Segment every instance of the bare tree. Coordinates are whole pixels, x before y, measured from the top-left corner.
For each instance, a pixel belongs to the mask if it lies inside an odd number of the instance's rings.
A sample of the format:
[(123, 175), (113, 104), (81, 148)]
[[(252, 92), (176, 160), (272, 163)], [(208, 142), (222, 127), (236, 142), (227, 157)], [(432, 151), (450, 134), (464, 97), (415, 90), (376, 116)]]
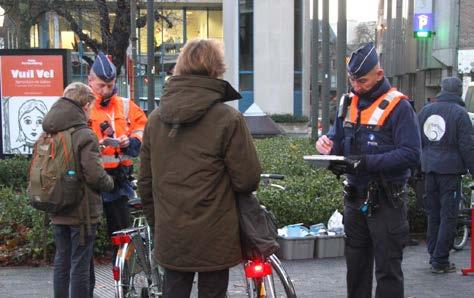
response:
[[(119, 72), (125, 61), (126, 54), (126, 50), (129, 44), (130, 34), (130, 0), (118, 0), (113, 3), (109, 3), (105, 0), (84, 1), (74, 0), (69, 1), (63, 0), (0, 0), (0, 4), (5, 10), (5, 14), (9, 16), (16, 25), (18, 29), (18, 44), (20, 48), (29, 48), (30, 30), (32, 26), (39, 23), (42, 16), (47, 12), (52, 11), (59, 15), (69, 24), (70, 28), (81, 41), (93, 52), (103, 51), (112, 56), (112, 60)], [(100, 27), (100, 41), (93, 38), (90, 33), (85, 33), (81, 24), (81, 19), (88, 14), (95, 17), (96, 22)], [(155, 21), (163, 20), (168, 27), (172, 27), (172, 22), (166, 17), (155, 11)], [(137, 28), (145, 26), (146, 15), (137, 19)], [(91, 59), (85, 56), (83, 57), (89, 64), (93, 63)], [(111, 21), (111, 12), (115, 16)]]
[(370, 42), (375, 42), (375, 22), (362, 22), (364, 23), (359, 23), (355, 28), (355, 38), (352, 40), (351, 45), (351, 50), (355, 49), (359, 47), (363, 44)]

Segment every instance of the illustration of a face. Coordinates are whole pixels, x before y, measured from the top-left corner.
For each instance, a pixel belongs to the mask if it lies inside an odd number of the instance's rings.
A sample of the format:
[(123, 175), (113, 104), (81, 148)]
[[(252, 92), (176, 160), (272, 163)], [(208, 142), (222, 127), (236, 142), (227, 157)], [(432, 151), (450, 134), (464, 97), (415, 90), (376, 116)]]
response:
[(20, 130), (23, 131), (25, 137), (27, 141), (31, 142), (35, 142), (41, 133), (42, 131), (42, 125), (44, 117), (44, 113), (35, 107), (34, 109), (22, 115), (22, 116), (19, 120), (20, 126)]

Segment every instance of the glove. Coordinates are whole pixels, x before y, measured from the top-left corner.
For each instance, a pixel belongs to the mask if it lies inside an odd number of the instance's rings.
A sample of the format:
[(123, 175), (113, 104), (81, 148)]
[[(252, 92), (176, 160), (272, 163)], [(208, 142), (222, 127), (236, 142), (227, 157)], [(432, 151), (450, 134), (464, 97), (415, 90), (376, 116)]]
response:
[(347, 168), (347, 173), (349, 174), (356, 175), (360, 173), (361, 172), (366, 170), (366, 156), (364, 155), (352, 155), (347, 157), (349, 164)]

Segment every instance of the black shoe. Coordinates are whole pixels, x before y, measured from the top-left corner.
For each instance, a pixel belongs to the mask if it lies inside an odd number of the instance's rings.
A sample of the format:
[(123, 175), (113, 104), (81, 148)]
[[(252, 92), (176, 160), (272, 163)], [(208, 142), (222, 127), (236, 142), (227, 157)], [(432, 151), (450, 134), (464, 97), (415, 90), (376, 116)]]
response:
[(449, 265), (442, 267), (438, 268), (434, 267), (431, 267), (431, 272), (435, 274), (438, 274), (451, 273), (456, 271), (456, 267), (454, 263), (450, 263)]
[(415, 246), (419, 245), (419, 241), (415, 239), (411, 238), (410, 238), (406, 244), (408, 246)]

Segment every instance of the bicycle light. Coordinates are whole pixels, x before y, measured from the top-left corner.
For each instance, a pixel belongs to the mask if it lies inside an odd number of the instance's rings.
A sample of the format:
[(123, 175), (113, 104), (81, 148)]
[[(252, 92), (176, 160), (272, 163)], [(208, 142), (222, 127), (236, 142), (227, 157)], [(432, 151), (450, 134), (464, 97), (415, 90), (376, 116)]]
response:
[(118, 235), (113, 235), (111, 238), (112, 242), (115, 246), (119, 246), (123, 244), (129, 243), (131, 242), (131, 238), (130, 235), (124, 234), (116, 234)]
[(113, 266), (112, 269), (113, 277), (115, 281), (119, 281), (120, 277), (120, 268), (117, 266)]
[(268, 262), (263, 262), (259, 260), (255, 260), (257, 261), (249, 261), (245, 266), (245, 273), (247, 278), (261, 278), (272, 274), (272, 267), (270, 263)]

